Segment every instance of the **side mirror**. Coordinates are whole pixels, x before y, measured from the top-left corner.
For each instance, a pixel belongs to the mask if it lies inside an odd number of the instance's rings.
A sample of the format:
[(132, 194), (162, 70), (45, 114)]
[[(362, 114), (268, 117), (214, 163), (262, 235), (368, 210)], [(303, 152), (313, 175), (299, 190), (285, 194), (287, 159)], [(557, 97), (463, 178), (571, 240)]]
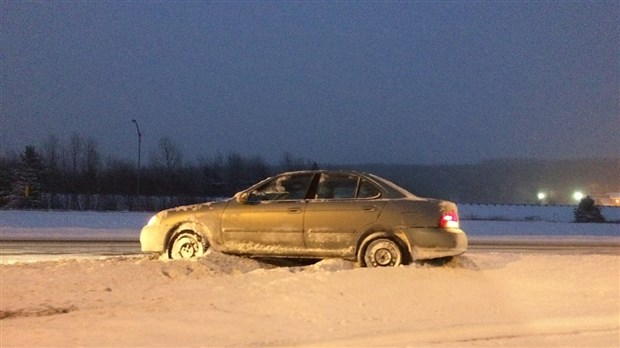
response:
[(244, 204), (248, 203), (249, 197), (249, 193), (247, 192), (238, 192), (235, 196), (238, 203), (240, 204)]

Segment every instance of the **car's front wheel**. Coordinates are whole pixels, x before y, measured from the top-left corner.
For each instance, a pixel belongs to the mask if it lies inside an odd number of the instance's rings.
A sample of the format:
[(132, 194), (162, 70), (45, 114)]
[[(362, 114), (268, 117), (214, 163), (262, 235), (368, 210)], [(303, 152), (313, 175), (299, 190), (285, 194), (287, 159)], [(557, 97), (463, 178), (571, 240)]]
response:
[(174, 238), (170, 244), (168, 252), (169, 258), (177, 260), (178, 259), (189, 259), (202, 256), (205, 252), (208, 246), (203, 242), (203, 238), (192, 232), (186, 232), (181, 233), (174, 237)]
[(392, 240), (385, 238), (379, 238), (370, 242), (365, 249), (363, 256), (363, 262), (366, 267), (393, 267), (401, 265), (403, 262), (403, 254), (398, 244)]

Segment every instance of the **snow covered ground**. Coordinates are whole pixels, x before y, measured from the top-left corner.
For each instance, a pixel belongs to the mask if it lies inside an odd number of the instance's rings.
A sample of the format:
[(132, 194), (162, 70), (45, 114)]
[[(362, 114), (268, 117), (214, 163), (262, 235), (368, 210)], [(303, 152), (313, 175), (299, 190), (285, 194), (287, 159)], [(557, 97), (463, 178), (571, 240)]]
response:
[(146, 224), (153, 213), (135, 212), (89, 212), (67, 211), (14, 211), (0, 211), (0, 239), (61, 240), (138, 240), (141, 227)]
[[(215, 253), (194, 261), (168, 261), (144, 255), (64, 259), (52, 261), (0, 265), (0, 347), (158, 347), (222, 347), (379, 347), (480, 346), (619, 347), (620, 341), (620, 256), (617, 252), (600, 254), (596, 252), (563, 253), (485, 249), (471, 251), (445, 264), (428, 262), (388, 269), (365, 269), (343, 260), (325, 260), (313, 265), (279, 265)], [(150, 217), (150, 213), (97, 213), (0, 211), (0, 240), (22, 237), (34, 239), (136, 240), (140, 228)], [(464, 221), (462, 226), (472, 238), (534, 238), (575, 239), (591, 238), (617, 241), (620, 237), (619, 224), (580, 224), (540, 221)]]
[[(534, 221), (557, 222), (574, 222), (574, 210), (577, 206), (561, 205), (557, 206), (551, 205), (501, 205), (479, 204), (458, 204), (461, 219), (466, 220), (491, 220), (514, 221)], [(602, 206), (601, 212), (608, 222), (620, 222), (620, 207), (610, 206)]]
[(620, 343), (619, 255), (565, 255), (499, 252), (466, 253), (445, 265), (417, 264), (390, 269), (365, 269), (341, 260), (326, 260), (310, 266), (278, 267), (252, 260), (214, 253), (196, 261), (163, 261), (142, 256), (74, 260), (8, 265), (1, 266), (0, 347), (199, 347), (462, 347), (466, 346), (569, 347), (618, 347)]

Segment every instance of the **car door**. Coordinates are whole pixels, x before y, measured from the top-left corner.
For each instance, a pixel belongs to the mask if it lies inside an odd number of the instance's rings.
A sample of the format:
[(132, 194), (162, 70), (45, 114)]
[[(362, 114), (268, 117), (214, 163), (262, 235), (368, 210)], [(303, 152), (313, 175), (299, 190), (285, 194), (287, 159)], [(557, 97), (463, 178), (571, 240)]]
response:
[(303, 228), (303, 220), (307, 203), (305, 199), (306, 193), (311, 182), (313, 174), (297, 174), (281, 175), (248, 193), (247, 202), (231, 201), (222, 216), (222, 240), (227, 251), (240, 253), (272, 255), (295, 255), (304, 251)]
[(353, 253), (357, 236), (368, 228), (378, 219), (385, 204), (384, 200), (380, 199), (382, 193), (373, 184), (357, 175), (340, 173), (323, 173), (319, 180), (314, 199), (309, 200), (306, 209), (304, 227), (304, 235), (306, 247), (309, 253), (320, 255), (342, 256)]

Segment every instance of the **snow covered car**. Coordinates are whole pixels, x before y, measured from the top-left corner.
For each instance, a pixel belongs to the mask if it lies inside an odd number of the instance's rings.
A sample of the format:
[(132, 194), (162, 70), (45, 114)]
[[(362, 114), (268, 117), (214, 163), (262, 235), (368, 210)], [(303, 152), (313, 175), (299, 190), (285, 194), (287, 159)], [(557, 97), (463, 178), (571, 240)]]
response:
[(179, 207), (158, 212), (140, 232), (141, 251), (166, 254), (173, 259), (185, 259), (201, 256), (210, 248), (224, 253), (260, 257), (312, 258), (341, 258), (360, 262), (362, 266), (374, 267), (397, 266), (415, 260), (447, 257), (464, 253), (467, 247), (467, 237), (459, 227), (457, 205), (451, 202), (418, 197), (393, 183), (375, 175), (349, 171), (314, 170), (283, 173), (266, 179), (226, 200)]

